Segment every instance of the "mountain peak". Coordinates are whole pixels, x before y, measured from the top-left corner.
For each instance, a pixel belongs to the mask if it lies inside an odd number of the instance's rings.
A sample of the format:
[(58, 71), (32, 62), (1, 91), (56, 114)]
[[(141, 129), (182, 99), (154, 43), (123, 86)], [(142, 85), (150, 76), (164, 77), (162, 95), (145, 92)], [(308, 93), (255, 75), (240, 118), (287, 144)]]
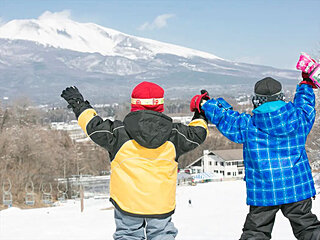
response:
[(147, 59), (152, 58), (157, 54), (171, 54), (188, 58), (197, 57), (213, 59), (222, 59), (214, 55), (200, 51), (188, 48), (144, 38), (128, 35), (115, 30), (92, 23), (80, 23), (71, 19), (70, 11), (66, 10), (60, 12), (54, 12), (46, 11), (36, 19), (13, 20), (1, 26), (0, 27), (0, 38), (18, 40), (27, 40), (39, 43), (46, 46), (51, 46), (58, 48), (67, 49), (80, 52), (97, 53), (107, 56), (119, 56), (131, 59)]

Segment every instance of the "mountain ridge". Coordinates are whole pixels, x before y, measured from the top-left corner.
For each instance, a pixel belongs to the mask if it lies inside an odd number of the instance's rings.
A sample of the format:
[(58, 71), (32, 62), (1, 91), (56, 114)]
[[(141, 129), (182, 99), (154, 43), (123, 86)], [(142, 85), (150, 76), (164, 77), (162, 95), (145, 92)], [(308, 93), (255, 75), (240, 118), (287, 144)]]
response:
[(66, 12), (54, 13), (47, 11), (37, 19), (33, 19), (13, 20), (1, 26), (0, 27), (0, 38), (16, 40), (28, 40), (40, 43), (46, 46), (58, 47), (75, 51), (93, 53), (97, 52), (106, 56), (122, 56), (131, 59), (147, 59), (159, 53), (172, 54), (184, 57), (201, 57), (213, 59), (221, 59), (215, 55), (185, 47), (140, 37), (129, 35), (113, 29), (104, 27), (94, 23), (82, 23), (76, 22), (70, 19)]
[[(189, 97), (203, 87), (215, 94), (235, 94), (240, 91), (251, 89), (254, 82), (264, 77), (271, 76), (287, 84), (295, 85), (298, 81), (299, 73), (293, 70), (279, 69), (273, 67), (228, 61), (211, 54), (208, 59), (201, 52), (188, 50), (187, 54), (180, 50), (186, 48), (174, 45), (169, 46), (177, 49), (166, 49), (168, 45), (152, 40), (147, 40), (152, 43), (157, 42), (160, 46), (153, 45), (151, 50), (149, 43), (142, 42), (136, 37), (131, 38), (130, 35), (116, 35), (123, 37), (114, 46), (112, 54), (108, 56), (98, 52), (92, 53), (57, 47), (30, 40), (4, 38), (3, 32), (4, 26), (9, 27), (9, 23), (0, 27), (0, 98), (7, 97), (13, 98), (19, 95), (28, 96), (37, 103), (54, 103), (60, 100), (60, 92), (67, 86), (76, 85), (89, 95), (101, 102), (121, 101), (121, 99), (126, 99), (134, 85), (142, 81), (153, 81), (164, 87), (168, 97)], [(65, 17), (57, 16), (51, 13), (50, 23), (57, 26)], [(70, 31), (64, 31), (61, 27), (58, 34), (57, 28), (53, 28), (54, 34), (63, 35), (67, 38)], [(19, 32), (28, 31), (29, 27), (22, 23)], [(109, 35), (120, 33), (111, 29)], [(28, 21), (26, 20), (14, 20), (10, 22), (16, 21)], [(72, 21), (73, 25), (78, 23)], [(17, 28), (11, 31), (16, 32)]]

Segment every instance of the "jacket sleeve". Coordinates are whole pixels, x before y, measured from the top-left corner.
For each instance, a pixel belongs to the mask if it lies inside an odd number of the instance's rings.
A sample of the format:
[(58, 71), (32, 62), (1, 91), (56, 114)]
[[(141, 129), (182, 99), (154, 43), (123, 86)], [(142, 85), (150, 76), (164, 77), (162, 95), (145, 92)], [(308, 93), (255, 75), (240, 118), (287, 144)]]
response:
[(246, 139), (245, 135), (251, 116), (248, 114), (240, 113), (236, 111), (231, 110), (227, 110), (222, 107), (220, 107), (215, 99), (211, 99), (205, 103), (202, 107), (208, 120), (215, 124), (219, 131), (226, 137), (232, 141), (238, 143), (244, 143), (245, 139)]
[(197, 119), (192, 120), (188, 126), (180, 123), (175, 123), (174, 122), (172, 131), (173, 133), (170, 140), (174, 143), (176, 150), (176, 158), (178, 159), (181, 155), (194, 149), (204, 142), (208, 134), (208, 130), (207, 123), (205, 120), (199, 118)]
[(78, 123), (83, 130), (94, 142), (107, 150), (110, 154), (114, 154), (119, 137), (119, 130), (124, 128), (123, 123), (120, 121), (103, 120), (100, 116), (97, 115), (96, 111), (92, 108), (87, 108), (79, 115), (78, 119)]
[(312, 127), (315, 120), (316, 113), (315, 108), (315, 97), (312, 86), (306, 84), (302, 84), (297, 86), (296, 93), (294, 99), (294, 103), (297, 108), (301, 110), (301, 115), (305, 120), (308, 125), (310, 131)]

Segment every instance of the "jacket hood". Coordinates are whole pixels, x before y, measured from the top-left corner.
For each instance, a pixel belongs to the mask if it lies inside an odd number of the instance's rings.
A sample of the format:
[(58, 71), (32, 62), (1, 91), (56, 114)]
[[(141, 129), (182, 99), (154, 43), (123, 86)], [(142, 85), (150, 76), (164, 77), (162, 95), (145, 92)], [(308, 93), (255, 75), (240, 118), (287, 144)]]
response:
[(271, 112), (264, 112), (254, 111), (252, 118), (254, 125), (259, 129), (273, 136), (281, 136), (288, 135), (294, 132), (298, 129), (299, 125), (299, 117), (294, 106), (292, 102), (289, 102), (284, 105), (276, 110)]
[(254, 113), (264, 113), (271, 112), (275, 111), (279, 109), (285, 105), (287, 104), (284, 101), (280, 100), (278, 101), (273, 101), (264, 103), (251, 111)]
[(142, 110), (140, 111), (130, 112), (125, 118), (123, 122), (126, 130), (130, 137), (134, 139), (138, 143), (142, 146), (148, 148), (157, 148), (159, 147), (168, 140), (172, 130), (172, 119), (164, 114), (158, 112), (147, 110)]

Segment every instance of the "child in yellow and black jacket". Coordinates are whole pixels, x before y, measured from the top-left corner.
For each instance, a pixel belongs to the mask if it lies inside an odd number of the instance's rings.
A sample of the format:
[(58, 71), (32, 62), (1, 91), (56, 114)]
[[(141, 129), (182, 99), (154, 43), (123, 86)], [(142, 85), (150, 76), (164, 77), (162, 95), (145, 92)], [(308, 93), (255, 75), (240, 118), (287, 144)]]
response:
[[(202, 111), (196, 111), (193, 119), (188, 126), (178, 123), (173, 123), (171, 118), (162, 113), (164, 109), (164, 90), (156, 84), (149, 82), (142, 82), (135, 87), (132, 93), (131, 104), (131, 112), (125, 117), (124, 121), (117, 121), (103, 120), (83, 97), (75, 86), (64, 89), (61, 96), (69, 103), (77, 117), (79, 125), (93, 141), (104, 148), (109, 152), (111, 164), (110, 193), (110, 200), (115, 208), (116, 233), (113, 235), (114, 239), (124, 239), (128, 240), (139, 239), (145, 239), (145, 231), (148, 239), (174, 239), (177, 234), (177, 230), (171, 221), (171, 217), (175, 209), (175, 199), (178, 159), (181, 155), (199, 146), (205, 139), (207, 135), (207, 122)], [(199, 100), (204, 95), (197, 95)]]

